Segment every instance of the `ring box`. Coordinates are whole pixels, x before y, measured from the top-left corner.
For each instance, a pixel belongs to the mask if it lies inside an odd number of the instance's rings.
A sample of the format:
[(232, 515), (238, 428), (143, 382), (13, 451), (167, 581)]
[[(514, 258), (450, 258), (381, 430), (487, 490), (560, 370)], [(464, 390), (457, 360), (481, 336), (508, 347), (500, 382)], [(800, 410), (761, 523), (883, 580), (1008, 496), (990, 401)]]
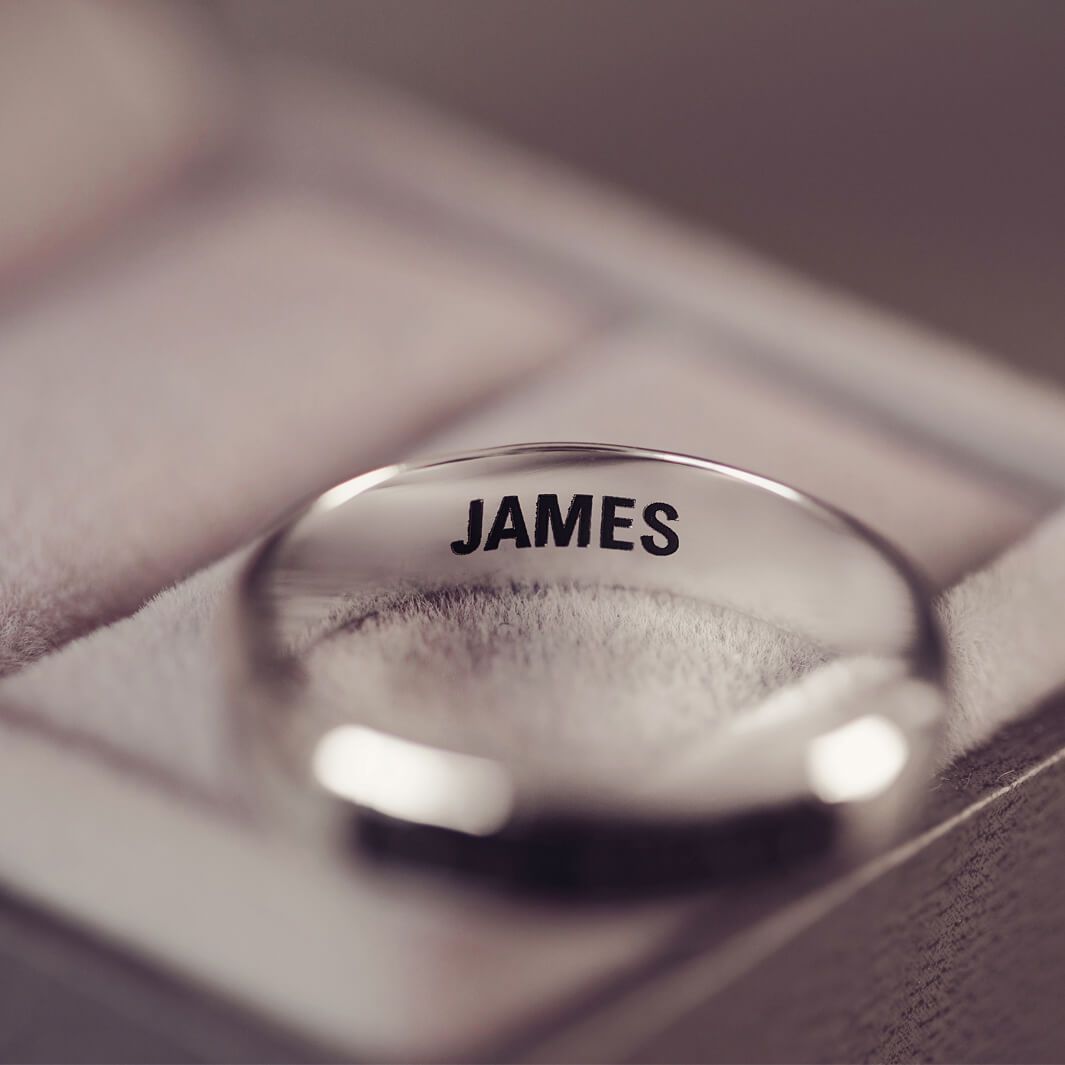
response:
[[(260, 840), (228, 812), (56, 739), (29, 714), (5, 722), (0, 765), (0, 876), (13, 898), (2, 915), (10, 944), (1, 957), (12, 982), (47, 1000), (48, 1036), (32, 1024), (21, 1045), (77, 1056), (84, 1045), (61, 1035), (84, 1030), (105, 1057), (171, 1054), (212, 1060), (304, 1056), (398, 1059), (632, 1060), (965, 1057), (975, 1045), (998, 1057), (1038, 1057), (1065, 1046), (1055, 1010), (1065, 957), (1065, 915), (1049, 840), (1061, 825), (1052, 799), (1064, 766), (1065, 730), (1052, 707), (1010, 727), (990, 749), (965, 757), (942, 776), (923, 824), (903, 844), (870, 866), (825, 881), (801, 872), (785, 881), (705, 896), (577, 911), (479, 898), (432, 884), (395, 890), (369, 875), (357, 889), (313, 856)], [(475, 411), (440, 418), (432, 434), (408, 432), (407, 453), (506, 441), (499, 436), (583, 426), (641, 436), (619, 441), (665, 447), (718, 425), (722, 460), (785, 455), (792, 479), (825, 477), (827, 454), (844, 446), (868, 459), (862, 476), (804, 485), (890, 530), (945, 586), (1016, 539), (1058, 501), (1065, 476), (1063, 397), (971, 352), (758, 262), (375, 89), (267, 65), (253, 77), (263, 110), (246, 131), (251, 193), (294, 188), (306, 200), (370, 208), (388, 226), (415, 231), (565, 290), (587, 324), (559, 361), (545, 361), (534, 377), (500, 382)], [(945, 498), (966, 535), (927, 519), (930, 501)], [(675, 416), (708, 376), (717, 406)], [(92, 832), (70, 812), (92, 811)]]

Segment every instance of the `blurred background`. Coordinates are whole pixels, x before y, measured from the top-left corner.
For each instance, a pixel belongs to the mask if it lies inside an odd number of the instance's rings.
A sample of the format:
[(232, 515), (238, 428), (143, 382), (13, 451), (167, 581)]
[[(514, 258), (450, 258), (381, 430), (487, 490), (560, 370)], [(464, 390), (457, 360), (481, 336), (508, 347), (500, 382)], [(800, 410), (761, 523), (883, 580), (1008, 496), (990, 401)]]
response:
[(690, 221), (717, 230), (817, 277), (940, 327), (1029, 368), (1060, 374), (1065, 367), (1065, 6), (1056, 0), (895, 0), (767, 2), (760, 0), (455, 0), (443, 3), (334, 0), (298, 5), (279, 0), (223, 0), (217, 11), (242, 46), (292, 53), (380, 77), (521, 142), (643, 196)]
[[(1057, 2), (718, 2), (606, 0), (316, 0), (42, 0), (0, 5), (0, 482), (19, 503), (23, 534), (0, 563), (0, 673), (137, 606), (149, 595), (244, 542), (292, 501), (428, 443), (441, 449), (470, 442), (433, 436), (501, 392), (565, 361), (584, 383), (558, 376), (559, 400), (530, 395), (482, 431), (486, 440), (599, 437), (709, 455), (762, 471), (838, 503), (890, 536), (946, 581), (987, 556), (1060, 498), (1059, 415), (1052, 392), (988, 373), (968, 352), (862, 312), (863, 302), (927, 325), (1027, 372), (1064, 379), (1065, 5)], [(713, 307), (700, 340), (677, 343), (685, 303)], [(798, 285), (751, 264), (758, 256), (789, 268)], [(810, 280), (843, 298), (810, 301)], [(615, 392), (611, 422), (601, 395), (606, 377)], [(655, 211), (676, 225), (645, 224)]]
[[(0, 181), (0, 274), (14, 255), (55, 246), (64, 226), (32, 228), (30, 207), (77, 178), (80, 208), (65, 209), (67, 229), (91, 230), (180, 159), (216, 110), (225, 110), (232, 86), (220, 91), (218, 65), (203, 62), (213, 45), (234, 56), (282, 55), (380, 79), (511, 139), (626, 189), (689, 222), (718, 231), (807, 273), (936, 326), (1029, 368), (1060, 375), (1065, 273), (1065, 136), (1065, 6), (1055, 0), (864, 0), (806, 0), (784, 3), (737, 0), (447, 0), (320, 0), (308, 5), (275, 0), (176, 0), (171, 4), (45, 0), (34, 5), (10, 3), (0, 13), (0, 108), (7, 145)], [(30, 169), (35, 148), (48, 148), (49, 174)]]

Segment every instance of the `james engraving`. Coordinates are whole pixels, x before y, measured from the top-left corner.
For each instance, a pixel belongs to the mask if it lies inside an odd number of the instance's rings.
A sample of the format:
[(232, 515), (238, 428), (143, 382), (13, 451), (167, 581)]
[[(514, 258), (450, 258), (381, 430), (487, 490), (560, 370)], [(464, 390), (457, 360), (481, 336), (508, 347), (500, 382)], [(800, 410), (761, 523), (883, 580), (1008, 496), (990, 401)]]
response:
[[(466, 538), (451, 542), (451, 551), (458, 555), (468, 555), (482, 547), (486, 551), (498, 550), (503, 541), (513, 541), (515, 548), (546, 547), (549, 543), (559, 547), (575, 546), (583, 548), (591, 545), (596, 500), (592, 495), (574, 494), (564, 516), (556, 493), (537, 495), (531, 538), (528, 524), (518, 496), (509, 495), (502, 497), (488, 532), (484, 534), (485, 514), (484, 499), (470, 500)], [(651, 532), (639, 536), (638, 542), (645, 552), (655, 556), (669, 556), (679, 549), (679, 534), (668, 524), (678, 521), (678, 511), (666, 502), (652, 502), (642, 508), (642, 521)], [(603, 549), (630, 551), (636, 547), (636, 541), (618, 535), (617, 531), (632, 528), (635, 519), (623, 512), (637, 508), (633, 498), (604, 495), (599, 506), (598, 546)]]

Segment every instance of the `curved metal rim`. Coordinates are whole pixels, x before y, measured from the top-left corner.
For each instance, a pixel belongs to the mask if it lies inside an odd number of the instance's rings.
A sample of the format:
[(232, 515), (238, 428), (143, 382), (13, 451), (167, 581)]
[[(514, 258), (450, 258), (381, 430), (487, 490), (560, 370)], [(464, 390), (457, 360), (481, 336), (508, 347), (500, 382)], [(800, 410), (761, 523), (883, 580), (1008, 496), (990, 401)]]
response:
[(865, 541), (889, 563), (909, 590), (915, 610), (918, 644), (914, 662), (915, 673), (944, 686), (947, 675), (945, 641), (932, 606), (932, 591), (927, 578), (905, 553), (881, 534), (837, 506), (773, 478), (724, 463), (690, 455), (636, 446), (588, 442), (548, 441), (510, 444), (459, 452), (383, 466), (348, 479), (294, 506), (278, 519), (244, 571), (240, 584), (245, 587), (301, 519), (324, 504), (331, 508), (342, 504), (373, 488), (405, 474), (484, 459), (514, 455), (587, 452), (680, 465), (732, 479), (777, 496), (817, 514)]
[[(466, 451), (382, 467), (345, 481), (292, 508), (277, 522), (245, 566), (236, 589), (235, 609), (240, 613), (251, 608), (248, 592), (302, 519), (319, 507), (331, 509), (405, 474), (486, 459), (521, 455), (580, 454), (676, 464), (730, 479), (777, 496), (810, 511), (832, 525), (862, 540), (882, 558), (908, 589), (914, 615), (915, 641), (908, 659), (912, 675), (930, 683), (941, 693), (946, 692), (944, 647), (926, 579), (905, 555), (879, 534), (841, 509), (781, 482), (730, 465), (693, 456), (623, 445), (573, 442), (532, 442)], [(426, 853), (444, 853), (474, 873), (483, 865), (491, 874), (488, 881), (506, 884), (512, 872), (499, 855), (513, 854), (529, 826), (517, 820), (517, 835), (498, 834), (464, 840), (456, 850), (455, 833), (447, 829), (419, 828), (416, 822), (392, 821), (386, 816), (383, 821), (372, 810), (338, 799), (333, 809), (348, 809), (361, 838), (378, 841), (370, 848), (384, 856), (391, 855), (391, 844), (405, 840), (413, 846), (415, 833), (426, 839)], [(766, 807), (766, 816), (780, 820), (787, 811)], [(248, 640), (248, 626), (241, 622), (242, 640)], [(584, 857), (578, 853), (574, 868), (583, 868)], [(572, 835), (572, 828), (563, 826), (562, 839)], [(256, 659), (246, 657), (244, 665), (255, 668)], [(842, 830), (823, 828), (833, 838)], [(505, 844), (501, 853), (495, 845), (499, 839)], [(369, 830), (380, 821), (380, 831)], [(244, 654), (254, 650), (245, 644)]]

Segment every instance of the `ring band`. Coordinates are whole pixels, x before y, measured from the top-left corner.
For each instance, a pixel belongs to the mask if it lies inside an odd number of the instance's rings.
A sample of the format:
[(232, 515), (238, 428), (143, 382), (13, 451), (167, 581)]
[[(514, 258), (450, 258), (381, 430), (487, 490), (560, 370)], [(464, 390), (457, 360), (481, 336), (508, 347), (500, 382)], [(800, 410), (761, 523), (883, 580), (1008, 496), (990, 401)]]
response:
[[(778, 482), (707, 460), (638, 448), (597, 444), (543, 443), (508, 446), (377, 470), (336, 486), (297, 511), (261, 544), (237, 584), (228, 630), (232, 697), (257, 781), (281, 801), (297, 830), (373, 853), (447, 867), (494, 883), (585, 894), (700, 884), (780, 867), (814, 853), (862, 854), (892, 839), (917, 803), (934, 761), (945, 706), (941, 641), (922, 580), (896, 550), (850, 517)], [(305, 657), (317, 643), (404, 598), (454, 596), (464, 589), (522, 598), (551, 589), (636, 590), (666, 602), (694, 602), (726, 619), (743, 619), (804, 649), (791, 673), (779, 678), (754, 706), (739, 706), (681, 756), (637, 782), (598, 779), (593, 773), (553, 777), (491, 752), (452, 749), (358, 723), (357, 687), (316, 691)]]

